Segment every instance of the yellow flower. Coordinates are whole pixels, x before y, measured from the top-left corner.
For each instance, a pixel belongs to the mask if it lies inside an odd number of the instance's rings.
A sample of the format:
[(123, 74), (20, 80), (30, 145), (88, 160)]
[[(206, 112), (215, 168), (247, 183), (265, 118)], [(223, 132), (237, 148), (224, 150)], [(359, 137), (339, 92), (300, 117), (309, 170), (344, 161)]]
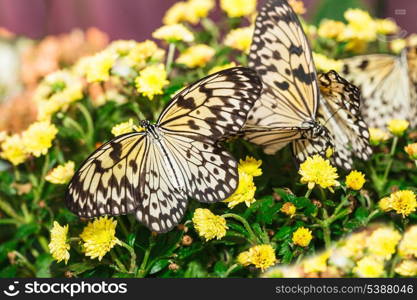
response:
[(344, 16), (348, 23), (343, 34), (343, 39), (346, 40), (352, 39), (356, 39), (369, 42), (375, 40), (377, 36), (377, 27), (376, 23), (369, 14), (369, 13), (363, 10), (359, 9), (349, 9), (345, 11)]
[(133, 40), (115, 40), (117, 41), (113, 41), (106, 49), (105, 52), (108, 53), (113, 53), (116, 55), (113, 57), (122, 57), (126, 56), (137, 46), (137, 42)]
[(139, 132), (145, 130), (142, 128), (143, 127), (137, 126), (133, 123), (133, 119), (129, 119), (127, 122), (123, 122), (116, 125), (112, 128), (111, 132), (114, 136), (118, 136), (123, 134), (128, 133), (135, 131)]
[(327, 262), (332, 252), (329, 250), (319, 255), (314, 256), (303, 261), (303, 269), (305, 273), (322, 272), (326, 271), (327, 267)]
[(69, 104), (82, 98), (83, 96), (82, 90), (83, 88), (82, 82), (79, 77), (73, 74), (69, 71), (60, 70), (52, 73), (46, 76), (38, 86), (35, 91), (33, 96), (38, 106), (38, 120), (49, 120), (52, 115), (57, 111), (66, 109)]
[(392, 255), (396, 252), (396, 247), (401, 238), (401, 236), (399, 232), (393, 229), (389, 228), (377, 228), (370, 236), (367, 240), (367, 244), (368, 252), (375, 256), (380, 257), (386, 259), (390, 259)]
[(187, 3), (183, 1), (181, 1), (176, 3), (168, 9), (163, 18), (163, 24), (170, 25), (179, 23), (185, 20), (186, 16), (185, 15), (187, 11)]
[(400, 214), (404, 217), (408, 215), (416, 210), (417, 206), (416, 196), (413, 191), (409, 190), (401, 190), (403, 191), (398, 191), (392, 194), (391, 195), (391, 203), (392, 209), (397, 212), (396, 213)]
[(257, 268), (261, 269), (263, 271), (269, 267), (275, 264), (277, 260), (276, 258), (275, 251), (270, 244), (263, 244), (261, 245), (257, 245), (252, 247), (247, 251), (243, 252), (238, 255), (238, 262), (244, 266), (249, 266), (247, 265), (253, 264)]
[(397, 31), (398, 33), (399, 28), (395, 22), (394, 20), (390, 19), (386, 18), (388, 19), (376, 19), (376, 23), (377, 31), (379, 34), (388, 35), (395, 34)]
[(257, 1), (255, 0), (220, 0), (220, 6), (223, 11), (225, 11), (228, 16), (232, 18), (248, 16), (255, 12), (256, 8)]
[(409, 227), (405, 233), (404, 232), (403, 238), (400, 243), (398, 249), (398, 253), (403, 257), (408, 257), (408, 258), (413, 256), (417, 259), (417, 225), (416, 225)]
[(182, 53), (180, 55), (177, 59), (176, 62), (180, 64), (183, 64), (190, 68), (200, 67), (204, 66), (207, 62), (211, 60), (215, 54), (215, 50), (212, 48), (206, 45), (202, 44), (198, 44), (190, 47)]
[(194, 41), (194, 34), (183, 25), (181, 24), (174, 24), (172, 25), (165, 25), (159, 28), (155, 31), (152, 34), (153, 37), (157, 39), (164, 40), (171, 43), (171, 42), (182, 41), (186, 42), (190, 42)]
[(355, 233), (350, 235), (345, 241), (344, 245), (341, 248), (342, 253), (346, 256), (350, 258), (356, 258), (362, 256), (364, 250), (366, 246), (366, 237), (367, 237), (365, 232), (358, 232), (360, 233)]
[(289, 216), (293, 216), (295, 214), (296, 210), (296, 208), (294, 204), (290, 202), (286, 202), (281, 208), (280, 211)]
[(376, 128), (369, 128), (370, 138), (370, 143), (375, 146), (380, 144), (380, 143), (385, 141), (388, 140), (389, 136), (388, 133), (380, 129)]
[(51, 240), (48, 246), (51, 254), (53, 258), (59, 262), (64, 260), (66, 264), (70, 257), (69, 250), (71, 246), (67, 243), (68, 225), (62, 226), (54, 220), (53, 227), (51, 230)]
[(390, 47), (393, 52), (397, 54), (399, 54), (406, 46), (406, 40), (399, 38), (397, 39), (395, 39), (390, 42)]
[(72, 177), (74, 173), (74, 169), (75, 165), (73, 161), (69, 161), (63, 165), (60, 165), (53, 169), (46, 175), (45, 180), (54, 184), (64, 184), (69, 182)]
[(228, 33), (224, 40), (224, 45), (243, 52), (247, 54), (249, 53), (250, 48), (252, 40), (253, 30), (253, 26), (246, 26), (248, 27), (238, 28), (233, 30)]
[(140, 68), (145, 66), (148, 59), (150, 59), (153, 61), (161, 61), (165, 55), (165, 51), (159, 48), (158, 47), (155, 42), (149, 40), (145, 40), (145, 41), (140, 43), (136, 43), (135, 47), (131, 49), (128, 55), (127, 54), (127, 59), (131, 61), (133, 66), (134, 65)]
[(239, 176), (239, 181), (238, 186), (235, 192), (228, 198), (222, 201), (228, 203), (228, 208), (232, 208), (239, 204), (244, 202), (246, 205), (248, 207), (256, 201), (254, 197), (255, 195), (256, 187), (253, 181), (253, 176), (246, 173), (240, 168), (238, 168)]
[(46, 121), (42, 121), (40, 122), (36, 122), (30, 125), (29, 128), (22, 133), (22, 142), (24, 146), (26, 152), (32, 154), (36, 157), (47, 154), (48, 149), (52, 146), (52, 142), (58, 132), (57, 128), (52, 124)]
[(394, 135), (398, 136), (402, 136), (407, 129), (409, 125), (409, 122), (405, 120), (393, 119), (388, 122), (388, 128), (390, 132)]
[(89, 57), (84, 61), (82, 73), (86, 75), (86, 79), (89, 83), (94, 82), (99, 82), (108, 80), (110, 76), (110, 72), (115, 62), (116, 56), (110, 51), (103, 51), (98, 53), (93, 56)]
[(214, 214), (208, 209), (199, 208), (195, 210), (194, 215), (192, 219), (194, 226), (197, 232), (200, 236), (205, 238), (206, 241), (216, 238), (216, 239), (220, 239), (224, 237), (228, 228), (226, 224), (226, 220), (222, 216), (218, 216)]
[(163, 94), (163, 87), (170, 83), (167, 79), (167, 73), (163, 64), (158, 64), (156, 65), (152, 65), (145, 68), (139, 73), (139, 76), (135, 80), (136, 87), (139, 93), (140, 93), (152, 100), (156, 94), (157, 95)]
[(98, 258), (100, 262), (107, 252), (109, 252), (116, 244), (119, 245), (122, 243), (115, 237), (117, 222), (110, 218), (105, 216), (94, 220), (93, 222), (89, 222), (80, 235), (80, 237), (82, 240), (82, 246), (86, 256), (90, 257), (92, 259)]
[(367, 278), (376, 277), (380, 277), (383, 275), (384, 271), (384, 261), (381, 259), (376, 257), (370, 256), (366, 256), (358, 261), (356, 266), (354, 267), (353, 272), (357, 274), (360, 277)]
[(236, 67), (236, 63), (232, 62), (231, 63), (218, 66), (216, 66), (209, 70), (208, 74), (210, 75), (221, 71), (224, 70), (231, 68)]
[(300, 227), (293, 233), (292, 238), (292, 240), (295, 245), (300, 245), (298, 246), (306, 247), (309, 245), (312, 238), (313, 237), (312, 234), (311, 230), (308, 229), (304, 227)]
[(299, 173), (302, 177), (301, 178), (301, 183), (307, 183), (309, 189), (313, 189), (316, 184), (324, 188), (329, 188), (329, 190), (333, 192), (332, 186), (338, 186), (339, 184), (337, 180), (338, 176), (336, 168), (332, 167), (329, 161), (324, 159), (319, 155), (315, 155), (312, 157), (308, 157), (306, 161), (301, 164), (300, 167)]
[(413, 277), (417, 276), (417, 261), (413, 260), (402, 260), (395, 268), (395, 272), (400, 275), (402, 276), (409, 277)]
[(251, 176), (256, 177), (262, 175), (262, 170), (260, 167), (262, 164), (262, 160), (256, 160), (255, 158), (248, 156), (247, 155), (245, 160), (240, 159), (242, 160), (239, 161), (239, 167), (241, 170), (242, 171)]
[(408, 154), (411, 159), (416, 160), (417, 160), (417, 143), (413, 143), (404, 147), (405, 152)]
[(359, 171), (353, 170), (346, 177), (346, 186), (354, 190), (360, 190), (363, 186), (366, 180), (365, 179), (365, 175)]
[(291, 6), (295, 13), (301, 15), (305, 13), (306, 11), (305, 7), (303, 2), (299, 0), (288, 0), (288, 4)]
[(379, 200), (381, 201), (378, 202), (378, 206), (381, 211), (387, 212), (392, 210), (392, 198), (390, 197), (385, 197)]
[(320, 23), (317, 34), (321, 37), (338, 40), (343, 33), (346, 25), (342, 22), (328, 19), (325, 19)]
[(27, 156), (25, 149), (22, 142), (22, 138), (18, 135), (16, 134), (5, 138), (4, 142), (1, 143), (1, 147), (0, 157), (9, 161), (14, 165), (18, 165), (22, 163), (26, 160)]
[(317, 69), (322, 71), (327, 72), (331, 70), (337, 71), (337, 72), (341, 70), (343, 64), (341, 61), (332, 59), (327, 57), (324, 55), (319, 53), (313, 52), (313, 59), (317, 68)]
[(190, 0), (186, 2), (184, 1), (176, 2), (166, 13), (163, 18), (163, 24), (169, 25), (176, 24), (182, 22), (188, 22), (193, 24), (197, 24), (201, 18), (205, 18), (213, 8), (214, 8), (215, 4), (214, 0)]

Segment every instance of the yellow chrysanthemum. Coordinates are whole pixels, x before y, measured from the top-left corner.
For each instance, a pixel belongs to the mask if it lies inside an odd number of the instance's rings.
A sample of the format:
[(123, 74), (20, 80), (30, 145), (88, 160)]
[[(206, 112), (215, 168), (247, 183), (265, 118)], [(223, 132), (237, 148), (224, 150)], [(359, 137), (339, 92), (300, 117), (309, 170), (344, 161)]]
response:
[(332, 252), (329, 250), (319, 255), (314, 256), (307, 259), (302, 263), (304, 272), (307, 273), (322, 272), (326, 271), (327, 267), (327, 262)]
[(402, 260), (395, 268), (395, 272), (400, 275), (406, 277), (413, 277), (417, 276), (417, 261), (415, 260)]
[(127, 122), (123, 122), (116, 125), (112, 128), (111, 132), (114, 136), (118, 136), (123, 134), (135, 131), (139, 132), (144, 130), (143, 128), (134, 124), (133, 119), (129, 119)]
[(408, 216), (408, 215), (416, 210), (417, 206), (416, 196), (413, 191), (409, 190), (402, 190), (391, 194), (390, 199), (391, 197), (391, 204), (392, 208), (397, 214), (401, 214), (403, 217)]
[(1, 148), (0, 157), (11, 162), (15, 166), (20, 164), (24, 162), (26, 160), (27, 156), (25, 149), (23, 145), (21, 136), (15, 134), (13, 135), (5, 138), (5, 139), (1, 144)]
[(302, 247), (307, 247), (312, 239), (313, 238), (311, 230), (304, 227), (300, 227), (293, 233), (292, 238), (292, 240), (295, 245), (298, 245)]
[(197, 232), (200, 236), (205, 238), (206, 241), (216, 238), (216, 239), (220, 239), (224, 237), (228, 228), (226, 224), (226, 220), (222, 216), (218, 216), (214, 214), (208, 209), (199, 208), (195, 210), (192, 220), (195, 228)]
[(381, 199), (380, 199), (378, 203), (378, 206), (381, 211), (387, 212), (392, 210), (392, 198), (390, 197), (385, 197)]
[(346, 176), (346, 186), (354, 190), (360, 190), (363, 186), (366, 181), (365, 179), (365, 175), (359, 171), (353, 170)]
[(63, 165), (60, 165), (53, 169), (46, 175), (45, 180), (54, 184), (65, 184), (69, 182), (72, 177), (74, 173), (74, 169), (75, 165), (73, 161), (69, 161)]
[(227, 203), (228, 207), (232, 208), (239, 204), (244, 202), (246, 205), (248, 207), (257, 200), (254, 198), (256, 190), (256, 187), (253, 180), (253, 176), (249, 175), (240, 168), (238, 168), (239, 176), (239, 181), (238, 186), (235, 192), (229, 197), (222, 202)]
[(68, 225), (62, 226), (54, 220), (53, 227), (51, 230), (51, 238), (49, 245), (49, 249), (52, 256), (58, 262), (65, 261), (66, 264), (71, 256), (69, 252), (70, 246), (67, 241)]
[(343, 39), (346, 40), (355, 39), (369, 42), (375, 40), (377, 36), (377, 25), (368, 12), (360, 9), (349, 9), (345, 11), (344, 16), (348, 23), (343, 34)]
[(163, 18), (163, 24), (169, 25), (176, 24), (182, 22), (188, 22), (193, 24), (197, 24), (201, 18), (205, 18), (213, 8), (214, 8), (215, 4), (214, 0), (188, 0), (187, 2), (183, 1), (178, 2), (174, 4), (171, 8), (169, 8)]
[(198, 44), (190, 47), (182, 53), (180, 55), (177, 59), (176, 62), (180, 64), (183, 64), (190, 68), (201, 67), (203, 66), (212, 59), (215, 54), (215, 50), (212, 48), (206, 45), (202, 44)]
[(385, 141), (389, 139), (389, 137), (388, 133), (383, 130), (376, 128), (369, 128), (370, 138), (370, 143), (375, 146), (380, 144), (380, 143)]
[(99, 262), (115, 245), (119, 245), (122, 243), (115, 237), (117, 222), (111, 218), (105, 216), (94, 220), (93, 222), (89, 222), (80, 235), (80, 237), (82, 240), (82, 245), (85, 255), (93, 259), (98, 258)]
[(305, 13), (306, 13), (306, 9), (303, 2), (299, 0), (288, 0), (288, 4), (291, 6), (295, 13), (301, 15)]
[(394, 120), (390, 120), (387, 125), (390, 132), (394, 135), (398, 136), (402, 136), (409, 126), (409, 122), (405, 120), (393, 119)]
[(383, 259), (371, 256), (366, 256), (358, 261), (356, 266), (353, 268), (353, 272), (357, 274), (360, 277), (365, 278), (380, 277), (383, 275), (384, 271), (384, 261)]
[(332, 187), (340, 185), (337, 180), (338, 176), (335, 168), (331, 166), (330, 161), (324, 159), (319, 155), (315, 155), (312, 157), (308, 157), (306, 161), (301, 164), (300, 167), (299, 173), (302, 177), (301, 178), (301, 183), (308, 184), (308, 189), (313, 189), (316, 184), (324, 188), (329, 188), (330, 191), (333, 191)]
[(83, 89), (82, 82), (79, 77), (73, 74), (69, 71), (62, 71), (57, 71), (46, 76), (38, 86), (34, 93), (34, 99), (37, 103), (38, 113), (38, 120), (49, 120), (53, 114), (60, 110), (66, 109), (69, 104), (82, 98), (83, 95), (82, 90)]
[(416, 259), (417, 257), (417, 225), (416, 225), (409, 227), (405, 233), (404, 232), (403, 238), (400, 243), (398, 248), (398, 252), (402, 257), (406, 257), (411, 258), (413, 255)]
[(411, 159), (416, 160), (417, 160), (417, 143), (413, 143), (404, 147), (405, 152), (408, 154)]
[(108, 53), (113, 53), (116, 55), (113, 57), (122, 57), (126, 56), (137, 46), (137, 42), (133, 40), (116, 40), (109, 44), (105, 51)]
[(256, 9), (257, 1), (255, 0), (220, 0), (220, 6), (222, 10), (226, 12), (227, 15), (232, 18), (248, 16), (254, 13)]
[(140, 72), (138, 77), (135, 80), (136, 87), (139, 93), (140, 93), (152, 100), (156, 94), (157, 95), (163, 94), (163, 89), (169, 82), (167, 79), (167, 73), (163, 64), (159, 64), (155, 65), (152, 65), (145, 68)]
[(341, 70), (343, 64), (341, 61), (330, 58), (324, 55), (319, 53), (313, 52), (313, 59), (317, 68), (317, 69), (322, 71), (327, 72), (331, 70), (337, 71), (337, 72)]
[(135, 47), (132, 48), (127, 56), (127, 58), (139, 67), (143, 67), (148, 59), (154, 59), (158, 61), (162, 60), (164, 55), (164, 50), (160, 49), (155, 42), (149, 40), (145, 40), (145, 41), (140, 43), (136, 43)]
[(252, 247), (247, 251), (240, 253), (238, 257), (238, 262), (244, 266), (249, 266), (247, 265), (253, 264), (257, 268), (261, 269), (263, 271), (269, 267), (275, 264), (277, 260), (276, 258), (275, 251), (270, 244), (264, 244), (262, 245), (257, 245)]
[(216, 66), (209, 70), (208, 74), (210, 75), (221, 71), (224, 70), (231, 68), (236, 67), (236, 63), (235, 62), (231, 62), (231, 63), (218, 66)]
[(399, 28), (395, 21), (387, 18), (388, 19), (376, 19), (376, 25), (377, 31), (379, 34), (388, 35), (394, 34), (398, 32)]
[(238, 28), (233, 30), (229, 32), (226, 36), (224, 40), (224, 45), (243, 52), (247, 54), (249, 53), (250, 48), (252, 41), (253, 30), (254, 30), (253, 26), (246, 26), (248, 27)]
[(405, 39), (397, 38), (399, 39), (395, 39), (390, 42), (390, 48), (394, 53), (398, 54), (407, 46), (406, 41)]
[(347, 257), (352, 258), (356, 258), (362, 256), (363, 253), (366, 247), (366, 239), (367, 237), (365, 232), (358, 232), (360, 233), (355, 233), (350, 235), (345, 241), (344, 244), (341, 248), (342, 253)]
[(401, 238), (400, 233), (396, 230), (386, 227), (375, 229), (367, 240), (367, 244), (368, 252), (373, 255), (385, 259), (390, 259), (392, 255), (396, 252), (396, 247)]
[(260, 167), (262, 164), (262, 160), (256, 160), (255, 158), (248, 156), (246, 156), (245, 160), (242, 160), (242, 158), (239, 162), (239, 167), (241, 170), (242, 171), (251, 176), (256, 177), (262, 175), (262, 170)]
[(30, 125), (22, 134), (22, 142), (24, 146), (26, 152), (32, 154), (36, 157), (47, 154), (48, 149), (52, 146), (52, 142), (59, 130), (54, 125), (46, 121), (42, 121), (40, 122), (36, 122)]
[(294, 204), (290, 202), (285, 202), (287, 203), (284, 203), (280, 210), (283, 213), (289, 216), (293, 216), (295, 214), (296, 210), (296, 208)]
[(163, 18), (163, 24), (170, 25), (179, 23), (185, 20), (186, 16), (185, 16), (188, 6), (187, 8), (187, 4), (185, 1), (181, 1), (176, 3), (167, 10)]
[(338, 40), (343, 33), (346, 25), (342, 22), (328, 19), (324, 19), (320, 24), (317, 32), (320, 37), (321, 37)]
[(183, 25), (181, 24), (174, 24), (172, 25), (165, 25), (159, 28), (152, 33), (152, 36), (156, 39), (164, 40), (170, 43), (173, 42), (181, 41), (188, 42), (193, 42), (194, 40), (194, 36), (192, 32)]
[(110, 72), (115, 62), (116, 58), (113, 52), (109, 51), (102, 51), (82, 61), (82, 73), (86, 75), (86, 80), (91, 83), (92, 82), (98, 82), (107, 81), (110, 76)]

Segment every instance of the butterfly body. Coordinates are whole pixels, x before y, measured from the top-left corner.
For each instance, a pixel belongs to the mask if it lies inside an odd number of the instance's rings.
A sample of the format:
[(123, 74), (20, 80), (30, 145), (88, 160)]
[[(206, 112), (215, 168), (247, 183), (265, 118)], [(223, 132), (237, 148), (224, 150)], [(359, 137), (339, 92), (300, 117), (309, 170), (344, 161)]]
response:
[(261, 92), (262, 84), (254, 71), (246, 68), (231, 68), (206, 77), (177, 93), (161, 114), (156, 123), (152, 124), (148, 121), (140, 121), (143, 131), (128, 133), (117, 137), (100, 147), (84, 161), (68, 186), (66, 201), (69, 209), (81, 217), (93, 217), (105, 214), (116, 215), (135, 213), (137, 219), (155, 232), (167, 232), (179, 223), (185, 212), (189, 198), (208, 203), (224, 200), (236, 190), (239, 178), (236, 160), (219, 143), (240, 131), (246, 120), (247, 115)]

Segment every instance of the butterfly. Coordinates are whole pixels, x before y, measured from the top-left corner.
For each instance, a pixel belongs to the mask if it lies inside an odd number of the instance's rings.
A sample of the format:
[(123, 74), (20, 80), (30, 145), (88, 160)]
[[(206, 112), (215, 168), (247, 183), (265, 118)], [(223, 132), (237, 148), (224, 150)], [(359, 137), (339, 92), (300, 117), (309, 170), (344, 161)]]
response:
[(358, 86), (361, 90), (364, 102), (361, 109), (364, 118), (370, 127), (378, 128), (382, 129), (386, 127), (388, 121), (392, 119), (404, 119), (410, 121), (411, 126), (415, 127), (417, 123), (416, 117), (417, 113), (417, 45), (410, 45), (403, 50), (399, 56), (387, 54), (376, 54), (362, 55), (349, 58), (343, 60), (343, 76)]
[[(263, 92), (249, 114), (247, 124), (243, 130), (246, 139), (256, 144), (263, 146), (265, 154), (273, 154), (291, 142), (295, 157), (301, 162), (315, 153), (325, 157), (329, 149), (335, 148), (334, 159), (337, 164), (345, 168), (351, 168), (351, 161), (346, 153), (348, 144), (341, 147), (338, 140), (334, 139), (341, 134), (354, 145), (351, 149), (362, 149), (363, 145), (368, 153), (368, 136), (367, 129), (362, 131), (364, 126), (358, 112), (359, 98), (358, 93), (350, 93), (345, 90), (353, 87), (334, 73), (328, 74), (324, 78), (332, 77), (332, 88), (339, 81), (338, 90), (329, 90), (327, 95), (321, 96), (319, 79), (314, 64), (310, 47), (306, 36), (296, 15), (285, 0), (270, 0), (263, 7), (259, 13), (256, 22), (253, 40), (249, 57), (249, 66), (257, 71), (264, 84)], [(355, 133), (361, 131), (360, 142), (356, 140)], [(329, 96), (338, 93), (338, 99)]]
[(230, 153), (223, 149), (219, 142), (238, 133), (244, 125), (248, 113), (261, 93), (262, 85), (255, 72), (247, 68), (239, 67), (222, 71), (206, 77), (192, 84), (175, 95), (163, 111), (155, 124), (145, 121), (139, 122), (145, 131), (133, 132), (118, 136), (100, 147), (84, 161), (71, 180), (66, 193), (66, 202), (69, 209), (79, 216), (89, 218), (105, 214), (116, 215), (135, 213), (137, 219), (153, 231), (161, 233), (168, 231), (178, 224), (185, 213), (188, 198), (193, 198), (201, 202), (210, 203), (224, 200), (236, 190), (238, 182), (237, 162)]

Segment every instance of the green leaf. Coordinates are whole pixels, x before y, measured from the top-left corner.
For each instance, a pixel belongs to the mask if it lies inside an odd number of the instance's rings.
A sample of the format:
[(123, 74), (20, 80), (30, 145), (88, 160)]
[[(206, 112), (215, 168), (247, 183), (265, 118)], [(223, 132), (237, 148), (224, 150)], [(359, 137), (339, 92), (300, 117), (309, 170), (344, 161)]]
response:
[(8, 253), (16, 249), (17, 245), (18, 242), (15, 240), (9, 240), (11, 241), (3, 242), (0, 245), (0, 263), (4, 261), (7, 257)]
[(75, 263), (68, 266), (68, 270), (74, 272), (76, 276), (77, 275), (83, 273), (87, 271), (92, 270), (98, 266), (97, 262), (91, 261), (84, 261), (86, 262)]
[(39, 231), (39, 227), (38, 224), (34, 223), (28, 223), (30, 224), (25, 224), (20, 226), (17, 231), (15, 237), (17, 239), (24, 239), (31, 235), (36, 233)]
[(35, 264), (36, 270), (36, 277), (41, 278), (51, 278), (50, 266), (53, 261), (53, 260), (52, 256), (48, 253), (43, 253), (37, 257)]
[(170, 262), (169, 261), (168, 259), (161, 259), (157, 261), (152, 265), (151, 271), (150, 269), (149, 274), (154, 274), (160, 271), (168, 266)]
[(217, 261), (214, 266), (214, 273), (219, 277), (223, 277), (224, 274), (227, 270), (227, 265), (222, 261)]
[(205, 271), (203, 267), (200, 263), (196, 261), (193, 261), (189, 263), (187, 268), (184, 274), (184, 278), (203, 278), (207, 277), (207, 273)]
[(15, 265), (10, 265), (0, 270), (0, 278), (12, 278), (16, 277), (17, 270), (17, 266)]
[(356, 209), (354, 215), (356, 219), (362, 223), (364, 223), (366, 221), (369, 214), (368, 210), (367, 209), (363, 207), (360, 207)]
[(273, 239), (278, 240), (283, 240), (288, 238), (291, 234), (293, 230), (293, 228), (289, 226), (282, 226), (276, 234), (275, 234)]

